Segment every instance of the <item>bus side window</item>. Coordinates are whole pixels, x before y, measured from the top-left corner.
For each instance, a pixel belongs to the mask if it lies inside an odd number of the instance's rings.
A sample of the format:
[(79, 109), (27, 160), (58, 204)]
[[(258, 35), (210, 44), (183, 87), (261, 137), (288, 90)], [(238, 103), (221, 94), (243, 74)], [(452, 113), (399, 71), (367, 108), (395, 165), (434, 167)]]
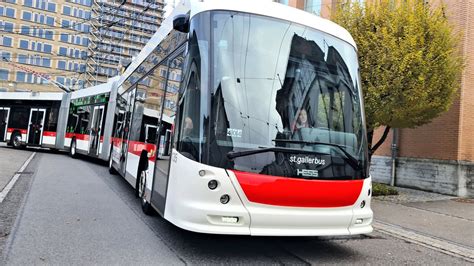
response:
[(182, 154), (195, 161), (199, 161), (200, 149), (200, 131), (201, 123), (199, 113), (200, 115), (200, 94), (199, 85), (200, 83), (198, 78), (194, 71), (189, 76), (187, 86), (180, 108), (180, 127), (178, 147), (178, 151), (182, 152)]
[(59, 112), (58, 108), (51, 108), (47, 118), (47, 122), (45, 130), (50, 131), (56, 131), (57, 127), (58, 112)]

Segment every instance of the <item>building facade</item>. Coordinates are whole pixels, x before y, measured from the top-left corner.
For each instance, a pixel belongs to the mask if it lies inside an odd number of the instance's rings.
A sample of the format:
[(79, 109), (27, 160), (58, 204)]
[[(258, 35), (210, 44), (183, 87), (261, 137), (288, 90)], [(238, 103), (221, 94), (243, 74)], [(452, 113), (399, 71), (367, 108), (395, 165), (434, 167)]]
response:
[[(162, 21), (163, 5), (161, 0), (151, 3), (140, 0), (122, 1), (118, 4), (113, 0), (6, 0), (0, 4), (0, 52), (2, 57), (0, 63), (0, 91), (60, 91), (62, 87), (77, 89), (83, 88), (92, 80), (95, 84), (106, 81), (110, 77), (119, 74), (124, 62), (130, 61), (133, 55), (137, 54), (147, 41), (147, 37), (154, 33)], [(104, 6), (111, 6), (107, 10), (114, 15), (106, 15)], [(131, 10), (137, 10), (134, 16)]]
[(89, 56), (87, 59), (87, 70), (84, 77), (87, 86), (91, 86), (102, 83), (107, 81), (107, 78), (120, 74), (120, 71), (130, 63), (133, 57), (137, 55), (160, 26), (163, 19), (163, 0), (146, 1), (142, 0), (123, 0), (118, 1), (112, 0), (95, 0), (92, 6), (91, 35), (90, 34)]
[[(455, 101), (449, 110), (428, 124), (414, 129), (400, 129), (392, 130), (384, 143), (376, 152), (372, 159), (371, 172), (372, 176), (375, 181), (389, 184), (393, 182), (395, 185), (416, 188), (445, 194), (469, 197), (474, 197), (474, 126), (474, 64), (474, 0), (459, 0), (455, 1), (439, 0), (429, 0), (430, 4), (435, 5), (444, 4), (447, 18), (462, 35), (461, 50), (467, 62), (462, 78), (461, 88)], [(343, 0), (282, 0), (278, 2), (315, 13), (330, 20), (331, 10)], [(374, 143), (381, 137), (383, 129), (378, 129), (374, 135)], [(392, 170), (392, 165), (396, 166)]]

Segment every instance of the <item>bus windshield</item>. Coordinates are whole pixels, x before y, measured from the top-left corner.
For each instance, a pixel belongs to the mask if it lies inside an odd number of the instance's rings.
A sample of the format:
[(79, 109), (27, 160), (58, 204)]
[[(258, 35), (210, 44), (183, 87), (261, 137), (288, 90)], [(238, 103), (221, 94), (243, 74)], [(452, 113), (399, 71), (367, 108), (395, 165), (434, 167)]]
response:
[(201, 140), (208, 148), (205, 163), (222, 168), (278, 176), (312, 179), (358, 179), (367, 177), (367, 145), (362, 106), (358, 62), (356, 50), (352, 45), (329, 34), (295, 23), (252, 14), (220, 11), (211, 13), (211, 34), (196, 37), (198, 42), (210, 44), (210, 89), (208, 103), (210, 112), (209, 119), (202, 119), (208, 134), (202, 134)]

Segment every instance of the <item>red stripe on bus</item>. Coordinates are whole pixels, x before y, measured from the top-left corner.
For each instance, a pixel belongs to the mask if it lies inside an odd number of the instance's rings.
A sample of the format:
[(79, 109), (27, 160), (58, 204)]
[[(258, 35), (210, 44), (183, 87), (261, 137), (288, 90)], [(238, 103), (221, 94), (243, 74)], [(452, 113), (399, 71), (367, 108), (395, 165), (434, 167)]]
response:
[(325, 208), (351, 206), (356, 202), (361, 192), (363, 185), (363, 180), (349, 180), (345, 181), (339, 180), (310, 180), (264, 175), (237, 171), (233, 171), (248, 200), (255, 203), (279, 206), (296, 207), (320, 207)]
[(44, 131), (43, 134), (43, 136), (52, 137), (56, 137), (56, 132), (50, 131)]
[(112, 144), (112, 145), (118, 148), (120, 148), (122, 141), (122, 139), (121, 138), (117, 138), (113, 137), (111, 138)]
[(21, 134), (27, 134), (27, 129), (11, 128), (7, 128), (7, 132), (10, 133), (14, 132), (15, 131), (20, 131)]
[(71, 138), (75, 137), (78, 141), (79, 140), (89, 141), (89, 137), (91, 137), (87, 134), (83, 134), (71, 133), (66, 133), (66, 138)]
[(138, 156), (141, 156), (141, 151), (146, 150), (148, 154), (148, 159), (153, 162), (156, 158), (156, 145), (142, 142), (134, 141), (129, 141), (128, 146), (128, 152)]

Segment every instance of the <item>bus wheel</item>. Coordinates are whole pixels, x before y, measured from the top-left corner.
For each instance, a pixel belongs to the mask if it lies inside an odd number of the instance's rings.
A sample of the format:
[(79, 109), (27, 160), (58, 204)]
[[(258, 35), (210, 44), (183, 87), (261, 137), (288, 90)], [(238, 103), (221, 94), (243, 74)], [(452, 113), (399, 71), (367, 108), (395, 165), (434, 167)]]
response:
[(138, 193), (141, 200), (141, 204), (142, 210), (145, 214), (150, 215), (152, 212), (151, 204), (147, 201), (146, 196), (146, 171), (141, 171), (141, 173), (139, 179), (140, 179), (138, 189)]
[(70, 151), (69, 149), (69, 154), (72, 158), (76, 158), (77, 154), (75, 153), (77, 153), (76, 146), (76, 141), (74, 138), (71, 142)]
[(15, 132), (11, 137), (11, 143), (14, 148), (21, 148), (22, 146), (21, 139), (21, 135), (17, 132)]

